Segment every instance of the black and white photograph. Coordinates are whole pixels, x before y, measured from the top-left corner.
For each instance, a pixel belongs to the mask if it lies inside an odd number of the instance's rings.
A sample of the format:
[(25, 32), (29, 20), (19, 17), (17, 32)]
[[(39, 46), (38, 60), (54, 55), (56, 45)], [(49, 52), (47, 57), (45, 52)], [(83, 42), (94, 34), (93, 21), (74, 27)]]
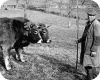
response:
[(97, 80), (96, 78), (100, 73), (100, 20), (100, 9), (99, 4), (92, 0), (7, 0), (1, 5), (0, 10), (0, 80)]

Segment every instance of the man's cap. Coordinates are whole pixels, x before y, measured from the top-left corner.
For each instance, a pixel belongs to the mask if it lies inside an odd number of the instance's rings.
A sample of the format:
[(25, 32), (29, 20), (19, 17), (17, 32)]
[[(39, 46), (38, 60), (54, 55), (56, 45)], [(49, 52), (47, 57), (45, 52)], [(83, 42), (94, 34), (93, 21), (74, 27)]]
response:
[(86, 13), (90, 16), (95, 16), (96, 15), (96, 11), (92, 8), (87, 8)]

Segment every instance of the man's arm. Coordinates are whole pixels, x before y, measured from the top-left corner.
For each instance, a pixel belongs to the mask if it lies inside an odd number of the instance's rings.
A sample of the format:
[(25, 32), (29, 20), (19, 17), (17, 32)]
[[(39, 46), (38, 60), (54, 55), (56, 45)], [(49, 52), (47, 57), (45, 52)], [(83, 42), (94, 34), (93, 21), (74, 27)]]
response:
[(91, 52), (96, 52), (98, 47), (100, 44), (100, 23), (98, 24), (96, 24), (92, 27), (94, 28), (93, 31), (93, 42), (91, 48)]
[(82, 39), (83, 38), (81, 38), (77, 40), (77, 43), (81, 43)]

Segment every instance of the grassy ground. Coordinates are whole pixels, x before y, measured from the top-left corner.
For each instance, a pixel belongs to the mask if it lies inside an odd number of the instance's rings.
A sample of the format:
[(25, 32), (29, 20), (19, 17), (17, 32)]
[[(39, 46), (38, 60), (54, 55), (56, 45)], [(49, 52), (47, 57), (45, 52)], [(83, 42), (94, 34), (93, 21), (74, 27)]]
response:
[[(76, 36), (77, 32), (76, 21), (75, 19), (71, 19), (71, 26), (72, 27), (68, 28), (68, 18), (58, 16), (50, 14), (47, 14), (35, 11), (27, 11), (27, 15), (30, 20), (36, 23), (41, 22), (42, 22), (48, 25), (51, 24), (52, 26), (48, 29), (50, 33), (51, 34), (49, 34), (52, 41), (51, 43), (45, 44), (31, 44), (27, 47), (24, 48), (25, 53), (23, 54), (26, 61), (25, 63), (18, 62), (16, 61), (11, 57), (12, 70), (8, 71), (3, 75), (10, 80), (78, 80), (82, 77), (81, 73), (82, 69), (78, 64), (78, 71), (79, 73), (77, 77), (75, 77), (75, 71), (76, 53), (77, 55), (76, 48), (76, 43), (75, 45)], [(23, 11), (13, 10), (15, 11), (8, 10), (10, 11), (2, 11), (4, 10), (0, 11), (0, 17), (16, 17), (23, 16)], [(80, 21), (80, 28), (79, 37), (81, 37), (84, 27), (85, 21), (81, 20)], [(80, 52), (80, 45), (79, 47), (79, 54)], [(16, 52), (12, 52), (13, 54)]]

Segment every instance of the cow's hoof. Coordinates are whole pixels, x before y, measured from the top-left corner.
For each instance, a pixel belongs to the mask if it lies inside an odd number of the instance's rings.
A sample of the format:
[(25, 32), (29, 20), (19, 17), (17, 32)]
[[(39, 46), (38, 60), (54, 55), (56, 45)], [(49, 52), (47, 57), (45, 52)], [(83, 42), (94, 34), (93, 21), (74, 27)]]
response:
[(17, 57), (13, 59), (17, 60), (15, 61), (22, 62), (27, 62), (22, 58)]
[(6, 70), (2, 70), (1, 72), (0, 70), (1, 74), (6, 74)]
[(11, 66), (8, 62), (7, 64), (6, 62), (5, 67), (7, 71), (10, 70), (11, 70)]
[(21, 62), (27, 62), (23, 59), (21, 59)]
[(17, 61), (20, 62), (26, 62), (24, 59), (18, 58), (17, 57)]
[(12, 67), (8, 66), (6, 67), (7, 71), (11, 70), (11, 68)]
[(6, 73), (5, 69), (4, 71), (1, 71), (0, 74), (1, 75), (7, 74)]
[(6, 71), (7, 74), (12, 75), (16, 75), (16, 71), (12, 69), (8, 71)]

